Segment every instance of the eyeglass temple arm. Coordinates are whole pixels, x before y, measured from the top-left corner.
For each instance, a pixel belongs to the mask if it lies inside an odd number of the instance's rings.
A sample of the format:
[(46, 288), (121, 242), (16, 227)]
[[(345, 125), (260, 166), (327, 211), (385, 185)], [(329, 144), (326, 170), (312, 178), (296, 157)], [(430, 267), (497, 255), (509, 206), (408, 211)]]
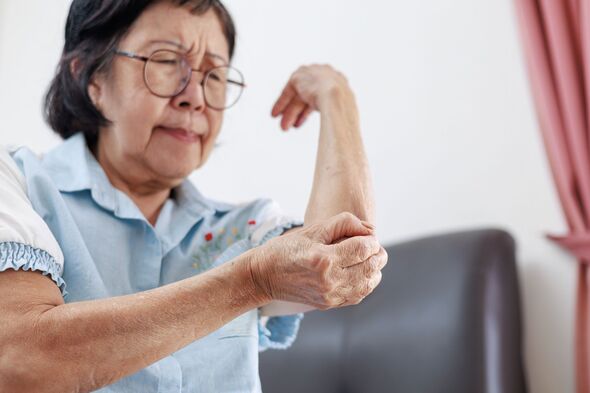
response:
[(228, 79), (226, 82), (227, 83), (229, 83), (237, 85), (243, 88), (247, 87), (248, 86), (244, 83)]
[(150, 59), (146, 57), (138, 55), (132, 52), (123, 51), (119, 50), (115, 50), (114, 54), (120, 55), (133, 59), (142, 60), (140, 61), (146, 62)]

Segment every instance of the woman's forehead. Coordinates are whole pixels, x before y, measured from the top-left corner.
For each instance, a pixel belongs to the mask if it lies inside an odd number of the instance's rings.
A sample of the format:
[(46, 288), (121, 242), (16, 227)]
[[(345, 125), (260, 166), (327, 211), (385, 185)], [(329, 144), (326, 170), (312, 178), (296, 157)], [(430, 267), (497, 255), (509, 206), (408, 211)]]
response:
[(132, 26), (127, 36), (122, 43), (135, 46), (129, 50), (148, 50), (152, 47), (166, 45), (171, 49), (175, 49), (193, 56), (202, 56), (206, 55), (221, 59), (227, 63), (227, 57), (229, 49), (227, 40), (224, 34), (221, 22), (213, 9), (209, 9), (206, 13), (199, 15), (192, 12), (190, 7), (176, 5), (171, 2), (159, 2), (144, 11)]

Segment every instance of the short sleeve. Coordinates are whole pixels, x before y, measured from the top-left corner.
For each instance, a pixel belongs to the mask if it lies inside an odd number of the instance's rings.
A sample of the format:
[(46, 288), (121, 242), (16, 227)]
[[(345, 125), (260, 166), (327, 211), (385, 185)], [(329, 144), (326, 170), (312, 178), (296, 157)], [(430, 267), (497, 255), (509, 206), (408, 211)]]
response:
[[(258, 309), (259, 316), (258, 320), (259, 328), (259, 352), (269, 349), (286, 349), (292, 345), (296, 338), (303, 315), (303, 313), (297, 313), (293, 315), (287, 315), (264, 317)], [(269, 240), (282, 234), (287, 230), (304, 225), (303, 221), (292, 218), (284, 214), (277, 203), (271, 200), (265, 199), (258, 202), (256, 217), (255, 221), (257, 226), (253, 231), (250, 238), (253, 248), (262, 245)]]
[(258, 225), (251, 235), (251, 240), (254, 247), (264, 244), (267, 241), (275, 237), (279, 236), (286, 231), (295, 227), (303, 226), (303, 221), (292, 218), (284, 214), (278, 204), (272, 200), (265, 199), (260, 202), (261, 206), (256, 219)]
[(34, 210), (27, 196), (25, 179), (5, 147), (0, 146), (0, 207), (0, 272), (10, 269), (19, 270), (39, 271), (53, 280), (59, 288), (64, 297), (66, 293), (64, 281), (62, 277), (64, 262), (63, 254), (57, 242), (44, 221)]

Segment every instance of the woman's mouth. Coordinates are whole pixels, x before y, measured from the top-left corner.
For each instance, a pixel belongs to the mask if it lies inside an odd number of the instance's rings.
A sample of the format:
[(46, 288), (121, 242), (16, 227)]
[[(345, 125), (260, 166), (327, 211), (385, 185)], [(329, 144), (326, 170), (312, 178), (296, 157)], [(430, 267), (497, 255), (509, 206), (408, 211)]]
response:
[(175, 138), (180, 141), (187, 143), (194, 143), (200, 141), (201, 136), (198, 134), (187, 130), (182, 128), (171, 128), (160, 126), (155, 129), (161, 131), (170, 136)]

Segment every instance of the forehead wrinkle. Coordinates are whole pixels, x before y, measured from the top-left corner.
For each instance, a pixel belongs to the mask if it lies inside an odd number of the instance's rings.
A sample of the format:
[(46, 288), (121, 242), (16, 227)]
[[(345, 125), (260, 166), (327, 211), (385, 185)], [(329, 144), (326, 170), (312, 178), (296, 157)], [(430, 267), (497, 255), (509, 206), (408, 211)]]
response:
[(186, 54), (187, 58), (194, 59), (197, 64), (201, 64), (206, 56), (211, 56), (211, 53), (207, 49), (208, 33), (207, 29), (199, 28), (195, 35), (197, 36), (196, 40), (192, 42), (190, 47)]

